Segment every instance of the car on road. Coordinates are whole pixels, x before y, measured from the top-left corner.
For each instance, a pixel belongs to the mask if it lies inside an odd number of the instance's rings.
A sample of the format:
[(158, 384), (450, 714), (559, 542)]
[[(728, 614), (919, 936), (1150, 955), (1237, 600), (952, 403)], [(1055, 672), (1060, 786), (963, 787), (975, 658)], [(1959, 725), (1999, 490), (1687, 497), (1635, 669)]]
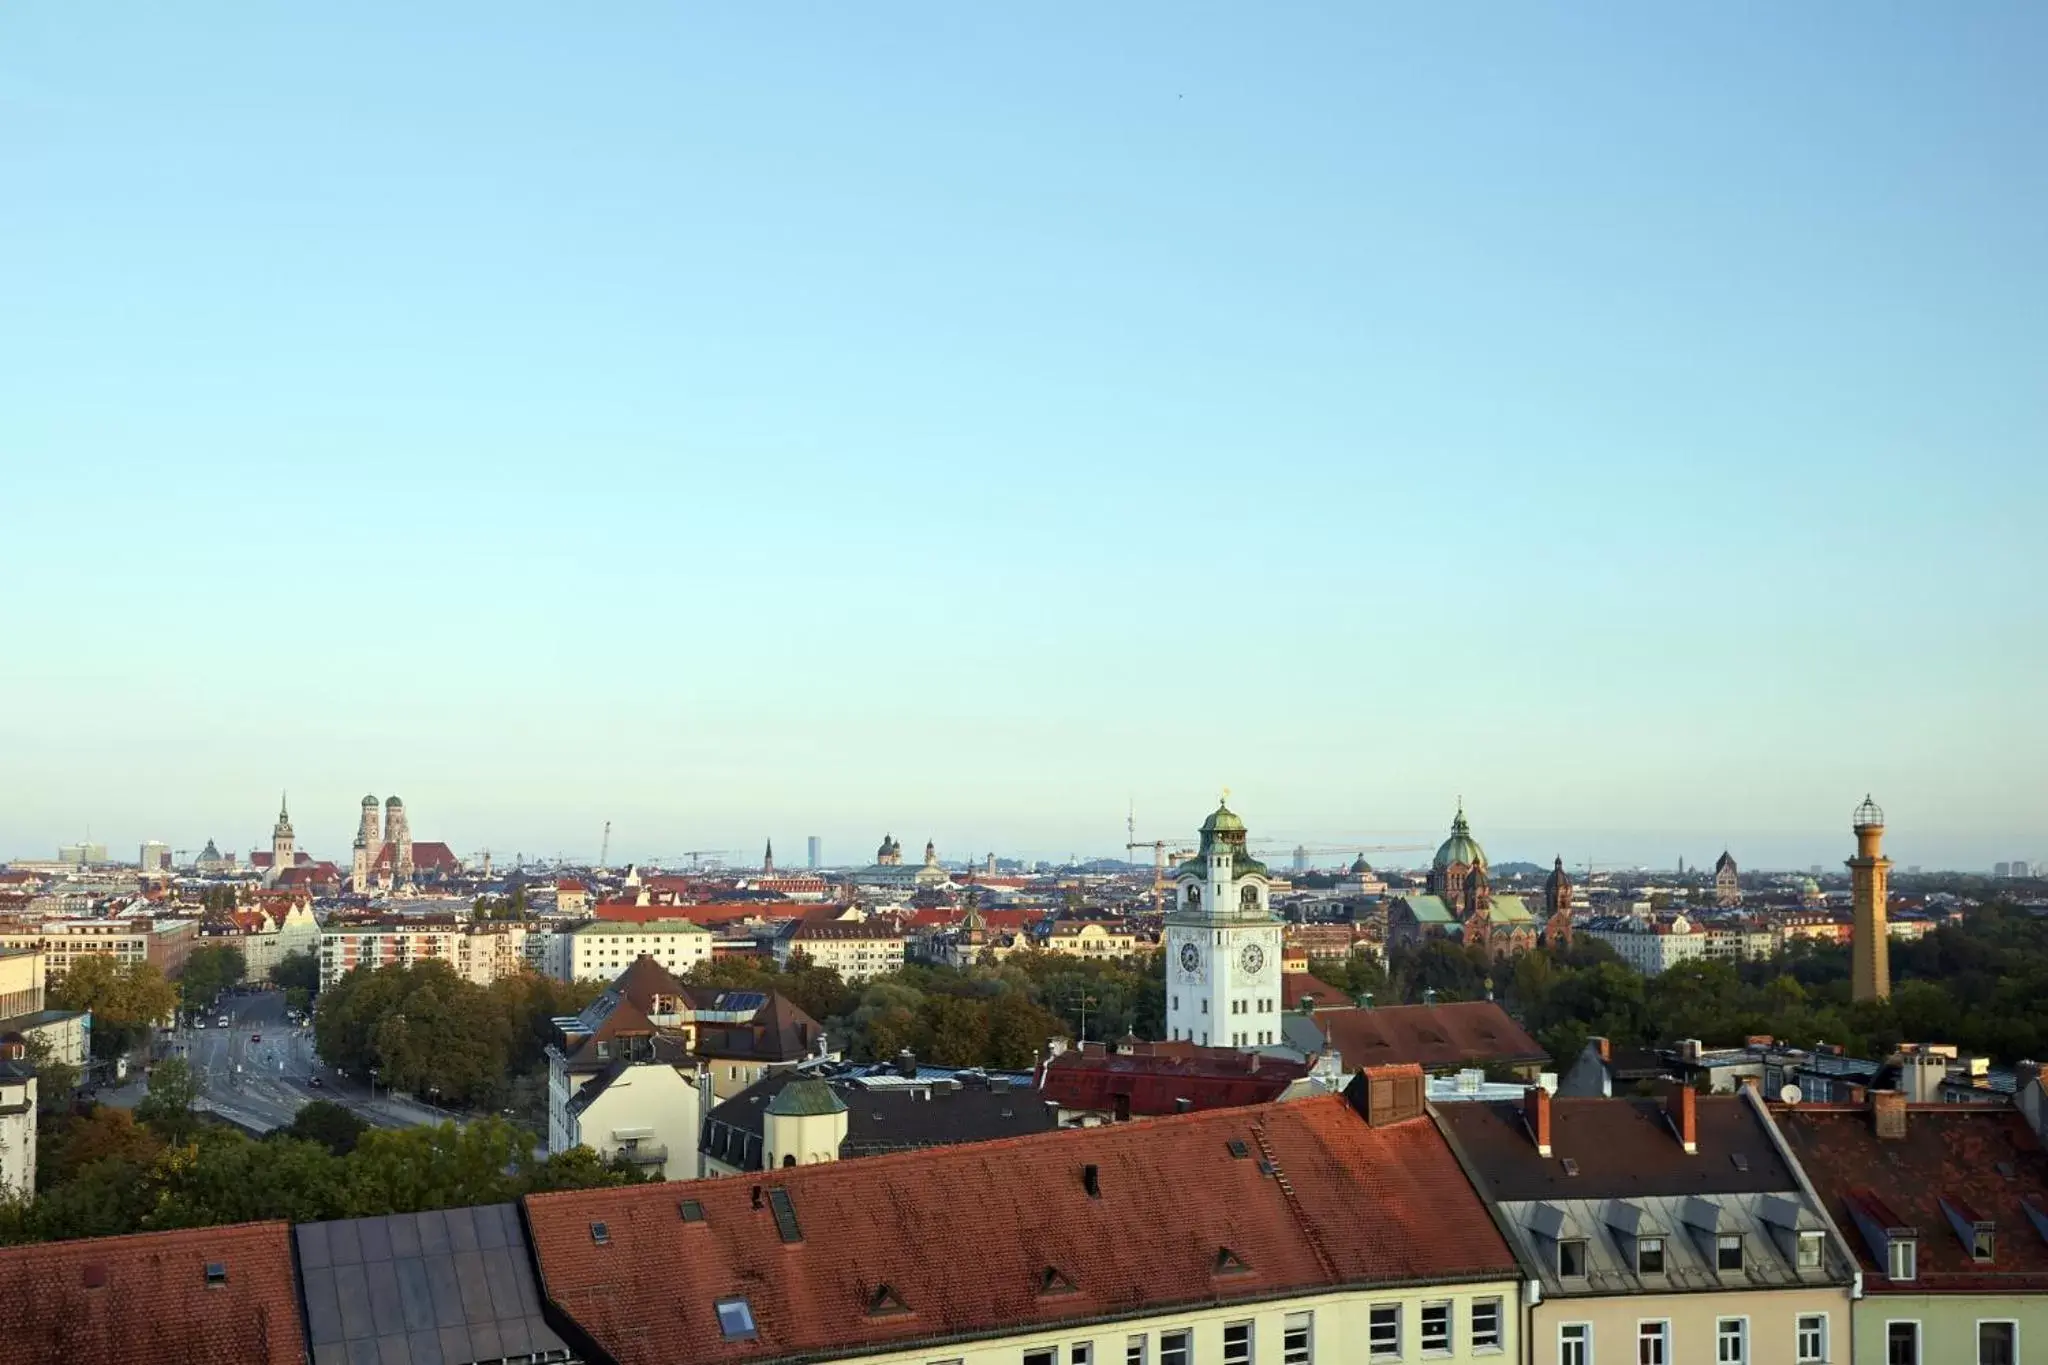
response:
[(260, 1044), (262, 1040), (261, 1034), (252, 1034), (250, 1040), (251, 1044)]
[(308, 1086), (314, 1088), (321, 1088), (324, 1084), (321, 1078), (316, 1075), (308, 1077), (307, 1082)]

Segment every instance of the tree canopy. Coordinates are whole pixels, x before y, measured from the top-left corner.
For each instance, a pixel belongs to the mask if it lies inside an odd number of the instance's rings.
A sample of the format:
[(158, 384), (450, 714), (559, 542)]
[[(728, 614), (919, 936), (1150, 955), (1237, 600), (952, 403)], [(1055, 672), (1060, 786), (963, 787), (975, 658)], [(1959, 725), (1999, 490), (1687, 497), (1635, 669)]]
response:
[(174, 1018), (179, 995), (155, 965), (142, 960), (124, 962), (111, 954), (91, 954), (77, 958), (48, 994), (52, 1008), (93, 1013), (92, 1045), (95, 1056), (106, 1059), (124, 1055), (157, 1025)]

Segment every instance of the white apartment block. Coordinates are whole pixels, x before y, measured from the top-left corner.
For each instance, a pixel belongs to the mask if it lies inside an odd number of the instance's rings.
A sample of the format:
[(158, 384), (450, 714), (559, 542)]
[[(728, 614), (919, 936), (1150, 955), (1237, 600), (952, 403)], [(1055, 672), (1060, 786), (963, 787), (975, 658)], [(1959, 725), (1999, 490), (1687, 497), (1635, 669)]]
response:
[(1581, 921), (1573, 927), (1576, 934), (1596, 939), (1611, 946), (1623, 962), (1645, 976), (1654, 976), (1681, 962), (1710, 957), (1709, 934), (1693, 925), (1682, 913), (1667, 921), (1653, 921), (1632, 916)]
[(559, 942), (547, 950), (546, 960), (553, 969), (548, 973), (562, 980), (614, 980), (641, 955), (648, 956), (673, 975), (681, 977), (695, 965), (711, 958), (713, 936), (707, 929), (685, 920), (667, 919), (642, 923), (603, 921), (585, 923), (552, 936)]
[(892, 919), (881, 917), (863, 922), (797, 922), (775, 938), (772, 951), (777, 965), (786, 969), (792, 957), (801, 953), (818, 966), (832, 968), (847, 982), (860, 982), (901, 969), (905, 962), (906, 936)]
[(372, 924), (334, 925), (323, 929), (320, 936), (321, 985), (324, 991), (356, 967), (408, 966), (431, 960), (445, 961), (464, 979), (483, 986), (525, 968), (525, 927), (510, 923), (476, 923), (462, 926), (446, 920), (393, 921)]

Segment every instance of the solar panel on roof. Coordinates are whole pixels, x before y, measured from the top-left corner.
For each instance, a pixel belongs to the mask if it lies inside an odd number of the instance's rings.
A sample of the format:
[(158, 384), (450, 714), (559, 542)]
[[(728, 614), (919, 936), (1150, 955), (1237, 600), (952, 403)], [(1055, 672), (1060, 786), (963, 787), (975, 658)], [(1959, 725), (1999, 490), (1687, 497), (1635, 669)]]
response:
[(768, 1192), (768, 1201), (776, 1223), (779, 1236), (784, 1243), (794, 1243), (802, 1241), (802, 1235), (789, 1193), (783, 1187), (775, 1187)]

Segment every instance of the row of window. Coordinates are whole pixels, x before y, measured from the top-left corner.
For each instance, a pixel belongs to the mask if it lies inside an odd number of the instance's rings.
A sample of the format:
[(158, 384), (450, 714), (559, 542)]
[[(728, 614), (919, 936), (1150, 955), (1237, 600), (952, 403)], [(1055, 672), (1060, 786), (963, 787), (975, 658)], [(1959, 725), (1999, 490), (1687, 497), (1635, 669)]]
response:
[[(2018, 1324), (2011, 1320), (1979, 1320), (1976, 1325), (1976, 1365), (2018, 1365)], [(1885, 1365), (1938, 1365), (1932, 1358), (1923, 1356), (1921, 1324), (1917, 1321), (1893, 1320), (1886, 1323)]]
[[(1404, 1356), (1406, 1336), (1404, 1305), (1397, 1303), (1371, 1305), (1368, 1318), (1368, 1346), (1372, 1360), (1398, 1360)], [(1451, 1353), (1458, 1349), (1457, 1335), (1453, 1305), (1447, 1301), (1420, 1304), (1416, 1337), (1420, 1352), (1425, 1356)], [(1466, 1345), (1472, 1351), (1502, 1349), (1504, 1302), (1498, 1298), (1474, 1300), (1470, 1306)]]
[[(1557, 1272), (1560, 1278), (1584, 1278), (1589, 1274), (1588, 1242), (1581, 1238), (1563, 1238), (1557, 1242)], [(1666, 1239), (1662, 1236), (1643, 1236), (1634, 1240), (1635, 1271), (1640, 1276), (1660, 1276), (1666, 1273)], [(1717, 1234), (1715, 1241), (1716, 1269), (1723, 1272), (1738, 1273), (1745, 1269), (1745, 1245), (1741, 1234)], [(1796, 1265), (1800, 1271), (1816, 1271), (1823, 1268), (1824, 1233), (1809, 1230), (1798, 1235)], [(1907, 1272), (1903, 1278), (1912, 1279), (1909, 1254)], [(1893, 1243), (1895, 1254), (1899, 1243)], [(1893, 1278), (1902, 1278), (1895, 1271)]]
[[(1154, 1357), (1154, 1337), (1146, 1332), (1125, 1337), (1123, 1365), (1195, 1365), (1194, 1336), (1191, 1328), (1158, 1333)], [(1279, 1365), (1314, 1365), (1314, 1313), (1304, 1312), (1287, 1315), (1282, 1324)], [(1095, 1341), (1079, 1341), (1064, 1346), (1052, 1345), (1032, 1347), (1022, 1353), (1022, 1365), (1112, 1365), (1109, 1361), (1098, 1361)], [(1251, 1319), (1223, 1324), (1221, 1365), (1258, 1365), (1257, 1323)], [(959, 1359), (935, 1362), (931, 1365), (963, 1365)]]

